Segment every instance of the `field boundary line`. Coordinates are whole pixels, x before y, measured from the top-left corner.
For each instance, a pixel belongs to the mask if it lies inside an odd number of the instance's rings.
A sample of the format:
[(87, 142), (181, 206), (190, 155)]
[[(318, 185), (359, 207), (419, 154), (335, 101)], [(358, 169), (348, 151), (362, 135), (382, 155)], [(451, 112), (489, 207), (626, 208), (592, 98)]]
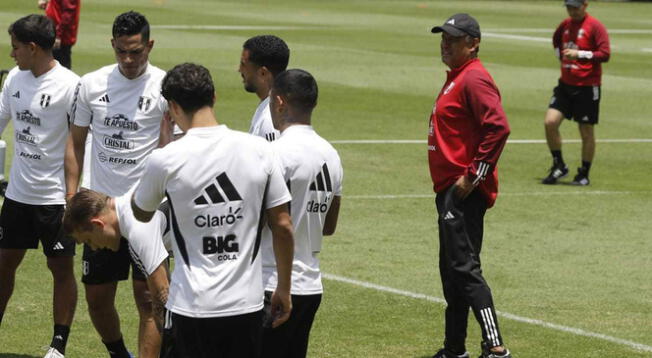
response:
[[(567, 195), (630, 195), (647, 194), (652, 193), (652, 191), (620, 191), (598, 190), (578, 190), (574, 191), (538, 191), (516, 192), (507, 192), (499, 193), (499, 196), (544, 196)], [(346, 200), (353, 199), (377, 199), (381, 200), (388, 199), (426, 199), (424, 198), (434, 199), (435, 193), (430, 194), (398, 194), (376, 195), (345, 195)]]
[[(333, 140), (329, 143), (336, 144), (427, 144), (427, 140), (397, 139), (360, 139), (358, 140)], [(630, 139), (597, 139), (596, 143), (652, 143), (652, 138), (632, 138)], [(508, 139), (507, 144), (545, 144), (547, 140), (543, 139)], [(581, 143), (581, 139), (568, 139), (563, 141), (563, 143)]]
[[(652, 352), (652, 347), (644, 344), (599, 333), (592, 332), (577, 328), (552, 323), (541, 320), (524, 317), (501, 311), (496, 311), (497, 315), (510, 320), (533, 325), (586, 337), (598, 339), (626, 346), (641, 351), (648, 352)], [(323, 277), (328, 280), (351, 284), (352, 285), (384, 292), (427, 301), (436, 303), (445, 304), (445, 300), (439, 297), (431, 296), (393, 288), (372, 283), (353, 279), (333, 274), (324, 273)]]

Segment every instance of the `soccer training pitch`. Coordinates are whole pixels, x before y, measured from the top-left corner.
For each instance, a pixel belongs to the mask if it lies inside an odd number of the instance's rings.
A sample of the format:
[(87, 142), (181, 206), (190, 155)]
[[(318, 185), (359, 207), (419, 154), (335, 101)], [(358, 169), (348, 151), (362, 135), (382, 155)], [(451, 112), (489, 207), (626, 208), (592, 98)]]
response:
[[(491, 285), (505, 342), (516, 358), (652, 357), (652, 237), (649, 226), (652, 209), (652, 125), (649, 117), (652, 112), (652, 3), (591, 2), (587, 11), (607, 26), (612, 46), (612, 57), (604, 67), (600, 124), (596, 127), (597, 149), (589, 187), (539, 185), (551, 162), (544, 140), (543, 117), (560, 71), (551, 44), (552, 31), (567, 14), (561, 1), (322, 1), (82, 0), (79, 42), (73, 48), (73, 69), (79, 76), (115, 61), (110, 45), (111, 22), (118, 13), (134, 9), (148, 16), (155, 44), (149, 60), (165, 70), (180, 62), (197, 62), (209, 68), (216, 83), (218, 120), (235, 129), (246, 130), (259, 100), (244, 90), (237, 69), (243, 42), (251, 36), (272, 33), (284, 39), (291, 49), (290, 68), (301, 68), (313, 73), (320, 87), (319, 103), (312, 120), (320, 135), (333, 142), (342, 157), (345, 173), (342, 207), (337, 233), (325, 239), (321, 255), (325, 292), (311, 335), (309, 357), (429, 357), (442, 345), (444, 307), (437, 263), (437, 231), (425, 141), (434, 98), (445, 79), (445, 66), (439, 59), (439, 36), (429, 32), (453, 13), (467, 12), (478, 19), (483, 33), (480, 56), (499, 87), (512, 132), (499, 164), (501, 190), (495, 207), (487, 211), (482, 259), (485, 276)], [(30, 251), (18, 271), (15, 290), (0, 328), (0, 358), (41, 358), (51, 338), (51, 277), (40, 249)], [(108, 357), (90, 321), (81, 284), (79, 302), (66, 357)], [(38, 13), (35, 0), (2, 0), (0, 7), (0, 68), (13, 68), (6, 27), (25, 14)], [(117, 304), (127, 347), (136, 352), (137, 313), (128, 281), (118, 288)], [(567, 121), (562, 126), (564, 155), (572, 171), (581, 163), (577, 124)], [(473, 357), (479, 355), (480, 329), (471, 314), (467, 346)], [(9, 126), (1, 137), (8, 142), (7, 176), (11, 160), (13, 129)], [(75, 272), (80, 279), (81, 251), (78, 247)]]

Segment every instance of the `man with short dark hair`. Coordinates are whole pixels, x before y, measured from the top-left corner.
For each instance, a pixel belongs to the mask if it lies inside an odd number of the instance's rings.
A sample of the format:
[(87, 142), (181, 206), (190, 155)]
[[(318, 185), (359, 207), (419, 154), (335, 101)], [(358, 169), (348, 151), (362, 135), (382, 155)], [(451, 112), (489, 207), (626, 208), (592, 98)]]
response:
[(244, 87), (247, 92), (255, 93), (261, 101), (258, 106), (255, 112), (250, 126), (249, 133), (258, 136), (262, 137), (269, 141), (273, 141), (279, 136), (279, 132), (273, 126), (269, 106), (269, 93), (275, 76), (286, 69), (289, 61), (290, 50), (283, 40), (273, 35), (261, 35), (250, 38), (244, 43), (240, 62), (239, 71), (243, 79)]
[(53, 57), (52, 50), (55, 39), (54, 24), (47, 17), (39, 15), (29, 15), (18, 20), (9, 27), (12, 49), (11, 54), (17, 65), (10, 73), (4, 84), (0, 99), (0, 134), (11, 119), (15, 130), (14, 153), (9, 184), (0, 215), (0, 323), (13, 291), (16, 271), (28, 249), (36, 249), (40, 240), (47, 259), (47, 265), (52, 274), (54, 284), (53, 305), (54, 333), (46, 358), (63, 358), (77, 300), (77, 288), (73, 269), (74, 243), (72, 239), (64, 235), (61, 226), (65, 201), (63, 182), (64, 176), (62, 165), (71, 104), (79, 77), (59, 64)]
[(291, 311), (290, 289), (293, 246), (292, 223), (286, 205), (291, 199), (270, 144), (261, 138), (235, 131), (217, 123), (214, 114), (214, 86), (208, 70), (202, 66), (188, 63), (173, 67), (162, 82), (162, 93), (168, 101), (170, 114), (185, 136), (153, 152), (149, 157), (144, 174), (132, 197), (132, 206), (135, 218), (147, 223), (163, 198), (167, 197), (170, 208), (175, 263), (167, 306), (171, 314), (171, 328), (178, 356), (198, 358), (251, 358), (260, 357), (263, 298), (261, 259), (259, 253), (263, 225), (270, 225), (274, 242), (279, 284), (272, 297), (274, 328), (286, 321)]
[(582, 142), (581, 157), (581, 164), (572, 182), (575, 185), (585, 186), (590, 184), (589, 173), (595, 152), (595, 143), (594, 126), (598, 124), (601, 93), (601, 79), (602, 71), (601, 64), (608, 61), (610, 56), (609, 40), (606, 28), (596, 19), (586, 12), (588, 0), (564, 0), (569, 16), (557, 28), (553, 36), (553, 46), (561, 64), (561, 76), (553, 92), (545, 118), (544, 123), (546, 138), (553, 160), (548, 176), (542, 180), (542, 184), (555, 184), (570, 172), (562, 157), (562, 141), (559, 128), (564, 118), (573, 119), (578, 125)]
[[(293, 224), (295, 241), (291, 291), (293, 311), (287, 323), (273, 329), (269, 323), (264, 326), (263, 356), (273, 358), (302, 358), (306, 356), (311, 327), (322, 298), (323, 290), (318, 254), (321, 250), (323, 235), (332, 235), (336, 230), (342, 191), (343, 170), (339, 156), (333, 146), (317, 134), (311, 125), (311, 114), (317, 104), (318, 88), (315, 79), (307, 71), (292, 69), (276, 75), (270, 94), (270, 108), (274, 127), (281, 132), (280, 138), (272, 143), (281, 163), (283, 176), (292, 196), (290, 208)], [(269, 301), (277, 283), (276, 264), (272, 248), (271, 231), (265, 227), (262, 245), (263, 265), (263, 277), (268, 313), (270, 308)]]
[(454, 14), (443, 25), (431, 28), (433, 33), (442, 33), (440, 47), (442, 60), (449, 68), (446, 81), (437, 98), (430, 119), (428, 142), (428, 153), (430, 172), (436, 196), (439, 232), (439, 265), (443, 291), (447, 304), (445, 315), (445, 337), (444, 346), (433, 358), (469, 358), (465, 345), (469, 310), (471, 308), (482, 330), (481, 358), (512, 357), (503, 345), (490, 288), (482, 275), (480, 253), (482, 245), (484, 214), (495, 203), (498, 187), (497, 162), (507, 140), (510, 130), (501, 102), (500, 94), (492, 78), (477, 57), (481, 36), (480, 27), (476, 20), (468, 14)]
[[(113, 23), (111, 43), (117, 63), (107, 66), (83, 76), (75, 96), (74, 115), (67, 144), (65, 165), (67, 198), (72, 197), (78, 190), (80, 174), (82, 170), (87, 134), (91, 126), (93, 131), (90, 161), (91, 167), (89, 188), (112, 197), (117, 197), (126, 193), (142, 175), (147, 157), (159, 143), (162, 121), (168, 104), (160, 94), (161, 82), (165, 72), (149, 63), (148, 56), (154, 45), (154, 40), (150, 39), (150, 25), (142, 14), (131, 11), (118, 15)], [(84, 245), (82, 281), (86, 290), (86, 298), (92, 322), (112, 357), (122, 358), (130, 356), (123, 342), (118, 313), (114, 302), (118, 281), (127, 280), (131, 261), (126, 240), (117, 252), (106, 250), (92, 250), (88, 245)], [(133, 290), (140, 318), (139, 329), (139, 357), (153, 358), (159, 355), (160, 338), (151, 311), (151, 304), (144, 273), (132, 263)]]

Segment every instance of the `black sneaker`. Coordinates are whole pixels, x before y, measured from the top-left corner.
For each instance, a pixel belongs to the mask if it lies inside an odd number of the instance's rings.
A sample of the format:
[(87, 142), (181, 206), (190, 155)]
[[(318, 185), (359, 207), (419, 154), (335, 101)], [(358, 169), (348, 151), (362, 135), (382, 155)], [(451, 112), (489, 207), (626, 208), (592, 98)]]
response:
[(485, 342), (482, 342), (481, 344), (482, 354), (478, 357), (481, 358), (512, 358), (510, 351), (505, 348), (504, 352), (500, 354), (498, 353), (491, 352), (488, 346)]
[(560, 166), (554, 165), (550, 168), (550, 172), (548, 176), (542, 180), (542, 184), (556, 184), (558, 180), (566, 176), (567, 176), (569, 171), (567, 166), (566, 165)]
[(455, 354), (450, 351), (450, 350), (444, 348), (440, 350), (431, 358), (468, 358), (470, 357), (468, 352), (463, 353), (465, 354), (459, 355)]
[(578, 168), (578, 172), (571, 183), (571, 184), (581, 186), (586, 186), (590, 184), (590, 181), (584, 170), (582, 168)]

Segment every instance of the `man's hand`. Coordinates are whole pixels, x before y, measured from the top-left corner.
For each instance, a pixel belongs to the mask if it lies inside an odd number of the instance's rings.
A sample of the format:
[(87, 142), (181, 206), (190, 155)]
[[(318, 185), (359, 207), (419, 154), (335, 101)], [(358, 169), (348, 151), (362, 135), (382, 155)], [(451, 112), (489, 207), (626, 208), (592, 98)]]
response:
[(578, 59), (579, 54), (578, 50), (574, 49), (567, 48), (562, 51), (562, 55), (564, 59), (570, 60), (574, 60)]
[(175, 121), (170, 117), (169, 111), (165, 111), (164, 115), (161, 122), (158, 147), (161, 148), (174, 140), (173, 136)]
[(280, 290), (277, 288), (272, 295), (271, 304), (272, 328), (276, 328), (284, 323), (289, 319), (292, 308), (291, 296), (288, 290)]
[(467, 176), (463, 175), (464, 176), (459, 177), (455, 184), (454, 183), (455, 189), (455, 193), (457, 197), (461, 200), (463, 200), (474, 190), (475, 186)]
[(37, 7), (44, 10), (47, 6), (49, 0), (38, 0)]

